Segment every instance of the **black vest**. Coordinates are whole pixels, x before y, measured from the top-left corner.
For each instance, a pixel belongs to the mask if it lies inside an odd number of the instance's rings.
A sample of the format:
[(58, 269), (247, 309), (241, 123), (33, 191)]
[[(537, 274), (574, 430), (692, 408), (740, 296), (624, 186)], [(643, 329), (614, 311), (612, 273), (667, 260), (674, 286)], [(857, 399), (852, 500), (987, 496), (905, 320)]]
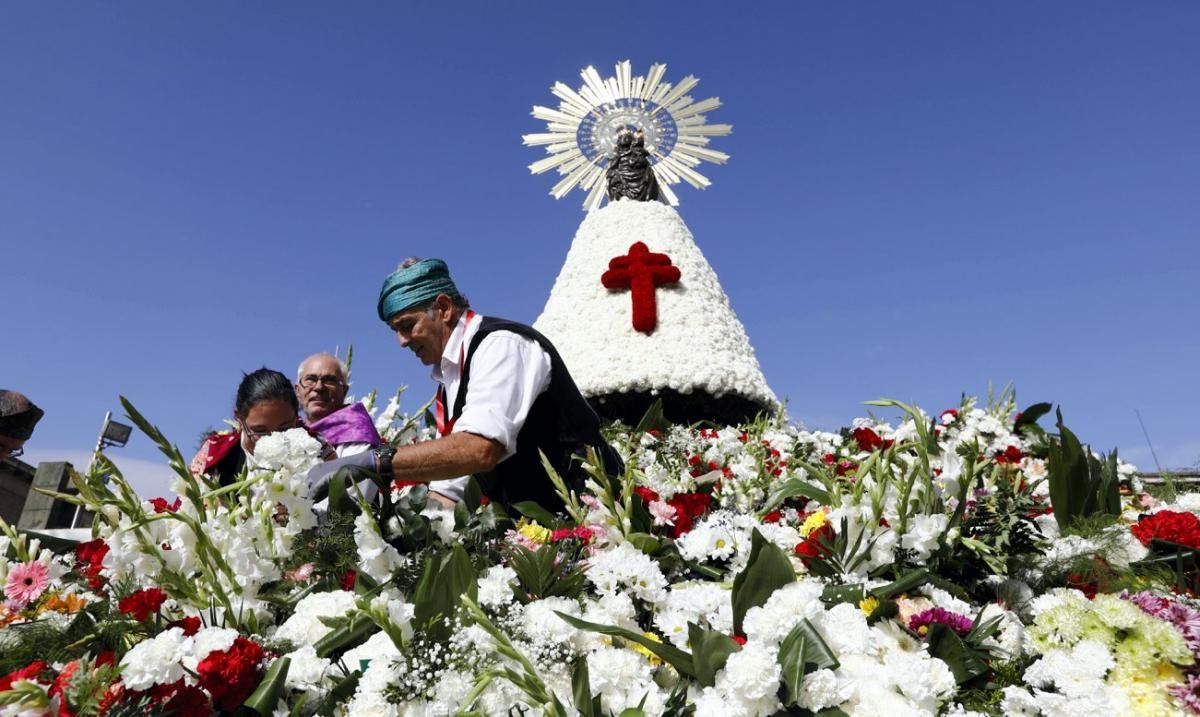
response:
[(515, 454), (500, 462), (492, 471), (474, 475), (484, 494), (507, 509), (516, 502), (533, 501), (552, 512), (560, 510), (563, 504), (541, 462), (540, 453), (544, 453), (568, 487), (578, 492), (582, 489), (586, 474), (582, 469), (582, 458), (588, 446), (595, 447), (603, 458), (607, 472), (615, 476), (624, 470), (619, 454), (601, 437), (599, 418), (578, 389), (565, 364), (549, 340), (531, 327), (502, 319), (482, 316), (480, 326), (469, 345), (462, 371), (461, 380), (451, 415), (454, 421), (460, 416), (467, 401), (472, 358), (482, 340), (494, 331), (507, 331), (537, 342), (551, 359), (551, 378), (547, 389), (535, 399), (518, 437)]

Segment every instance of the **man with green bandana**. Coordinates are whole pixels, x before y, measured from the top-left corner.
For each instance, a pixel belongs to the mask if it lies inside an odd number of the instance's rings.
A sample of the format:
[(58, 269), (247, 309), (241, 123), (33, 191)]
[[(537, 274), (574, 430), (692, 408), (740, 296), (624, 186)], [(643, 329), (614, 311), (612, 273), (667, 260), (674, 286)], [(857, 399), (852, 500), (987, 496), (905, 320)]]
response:
[[(542, 464), (540, 454), (544, 453), (558, 473), (577, 490), (584, 480), (581, 458), (591, 446), (604, 458), (606, 469), (614, 475), (623, 469), (619, 455), (602, 438), (599, 419), (580, 392), (552, 342), (527, 325), (476, 314), (452, 280), (445, 262), (439, 259), (409, 259), (384, 280), (377, 306), (378, 315), (396, 334), (400, 345), (431, 369), (438, 386), (435, 406), (440, 439), (410, 446), (376, 448), (372, 467), (399, 480), (433, 482), (433, 491), (454, 500), (460, 498), (467, 476), (474, 476), (488, 498), (505, 506), (531, 500), (552, 511), (563, 506)], [(338, 467), (327, 463), (318, 472), (323, 475)]]

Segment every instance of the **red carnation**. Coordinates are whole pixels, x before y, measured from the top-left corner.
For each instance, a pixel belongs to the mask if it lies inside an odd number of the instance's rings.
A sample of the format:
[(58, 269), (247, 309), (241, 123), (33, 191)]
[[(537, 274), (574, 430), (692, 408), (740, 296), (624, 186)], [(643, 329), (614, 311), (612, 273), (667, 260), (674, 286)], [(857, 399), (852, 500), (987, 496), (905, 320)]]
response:
[(179, 510), (181, 506), (181, 499), (177, 496), (173, 503), (168, 503), (163, 497), (150, 498), (150, 502), (153, 506), (157, 515), (165, 512), (169, 512), (173, 513)]
[(1131, 532), (1144, 545), (1149, 546), (1152, 540), (1159, 540), (1200, 550), (1200, 519), (1193, 513), (1164, 510), (1149, 516), (1145, 516), (1136, 524), (1131, 527)]
[(195, 686), (185, 684), (184, 680), (180, 680), (173, 683), (156, 685), (143, 692), (133, 694), (142, 694), (148, 696), (162, 707), (161, 711), (178, 717), (210, 717), (212, 711), (208, 696), (204, 691)]
[(764, 515), (762, 519), (762, 523), (777, 523), (781, 521), (782, 515), (781, 511), (775, 510), (777, 511), (771, 511)]
[(190, 616), (172, 622), (168, 624), (168, 629), (176, 627), (180, 628), (185, 636), (193, 636), (197, 634), (202, 625), (201, 619), (196, 616)]
[(802, 558), (803, 563), (808, 566), (812, 560), (830, 554), (829, 546), (834, 538), (834, 531), (828, 522), (815, 529), (800, 543), (795, 546), (795, 553)]
[(1018, 447), (1010, 445), (1002, 452), (995, 456), (996, 463), (1007, 464), (1018, 464), (1026, 456)]
[(852, 435), (861, 450), (869, 452), (877, 450), (885, 445), (883, 441), (876, 432), (869, 428), (864, 427), (860, 427), (852, 430)]
[(120, 611), (124, 614), (131, 615), (139, 622), (145, 621), (151, 613), (157, 613), (167, 596), (159, 588), (147, 588), (133, 593), (120, 601), (118, 605)]
[(681, 493), (674, 496), (667, 503), (676, 509), (675, 521), (672, 530), (672, 537), (676, 539), (691, 531), (695, 520), (703, 515), (709, 508), (711, 504), (711, 495), (706, 493)]
[(210, 717), (212, 711), (208, 696), (199, 687), (186, 685), (179, 688), (175, 693), (164, 705), (165, 711), (176, 717)]
[(212, 652), (198, 664), (197, 669), (200, 685), (212, 695), (215, 705), (224, 711), (231, 712), (241, 706), (258, 685), (260, 680), (260, 666), (265, 656), (263, 648), (255, 642), (239, 636), (228, 650)]
[(47, 666), (45, 662), (39, 660), (31, 663), (27, 666), (14, 671), (0, 678), (0, 692), (6, 691), (11, 689), (14, 682), (25, 680), (36, 681), (39, 675)]
[(75, 554), (79, 564), (80, 573), (87, 578), (90, 587), (94, 590), (99, 590), (103, 585), (103, 579), (99, 576), (103, 566), (103, 560), (109, 551), (109, 547), (101, 538), (85, 542), (75, 545)]
[(342, 577), (340, 581), (340, 588), (344, 591), (353, 591), (357, 577), (357, 571), (350, 569)]
[(635, 486), (632, 491), (639, 496), (647, 503), (659, 500), (659, 496), (656, 492), (649, 488), (641, 486)]

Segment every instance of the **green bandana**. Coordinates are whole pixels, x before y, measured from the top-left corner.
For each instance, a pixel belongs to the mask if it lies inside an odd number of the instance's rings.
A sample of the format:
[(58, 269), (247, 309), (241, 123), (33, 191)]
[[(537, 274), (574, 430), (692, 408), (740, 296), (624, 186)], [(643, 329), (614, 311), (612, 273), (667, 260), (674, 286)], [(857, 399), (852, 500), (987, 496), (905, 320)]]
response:
[(426, 259), (407, 267), (399, 269), (388, 276), (383, 283), (377, 305), (378, 317), (385, 322), (394, 315), (412, 307), (431, 302), (440, 294), (445, 294), (453, 298), (461, 296), (449, 275), (446, 263), (440, 259)]

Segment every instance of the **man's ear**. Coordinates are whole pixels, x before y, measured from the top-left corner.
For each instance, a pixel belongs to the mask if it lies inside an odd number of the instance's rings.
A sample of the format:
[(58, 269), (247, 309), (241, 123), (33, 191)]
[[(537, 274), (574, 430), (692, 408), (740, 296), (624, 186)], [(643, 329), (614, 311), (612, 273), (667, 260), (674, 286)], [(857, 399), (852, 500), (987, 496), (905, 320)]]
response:
[(445, 323), (449, 323), (453, 315), (454, 304), (452, 299), (446, 294), (439, 294), (434, 301), (434, 306), (437, 312), (439, 321)]

